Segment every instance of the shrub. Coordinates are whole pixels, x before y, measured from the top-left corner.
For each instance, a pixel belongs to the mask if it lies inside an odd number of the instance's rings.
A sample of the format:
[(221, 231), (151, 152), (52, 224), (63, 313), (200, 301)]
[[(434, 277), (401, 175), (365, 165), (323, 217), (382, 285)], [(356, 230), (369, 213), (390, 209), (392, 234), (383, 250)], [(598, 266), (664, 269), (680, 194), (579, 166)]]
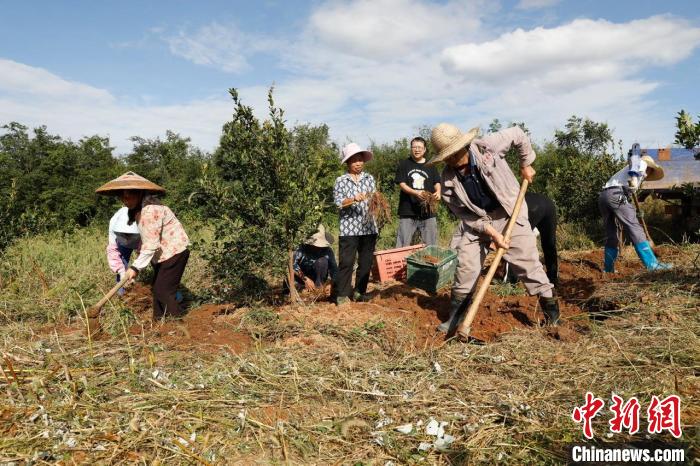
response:
[(534, 166), (537, 172), (533, 185), (533, 190), (548, 195), (556, 204), (562, 221), (575, 222), (597, 222), (600, 216), (597, 201), (600, 190), (610, 177), (622, 167), (624, 158), (620, 155), (614, 155), (612, 133), (605, 123), (596, 123), (590, 120), (572, 116), (565, 127), (565, 131), (556, 130), (554, 143), (546, 143), (543, 149), (539, 150)]
[(328, 142), (328, 130), (326, 126), (299, 126), (291, 130), (286, 128), (282, 110), (274, 106), (271, 88), (268, 96), (269, 106), (269, 119), (261, 123), (253, 114), (253, 109), (242, 104), (235, 89), (231, 89), (230, 93), (234, 102), (234, 118), (224, 126), (219, 148), (213, 156), (213, 167), (207, 169), (200, 183), (206, 213), (211, 217), (214, 227), (214, 240), (207, 253), (214, 277), (223, 296), (240, 301), (254, 300), (269, 292), (273, 283), (290, 271), (291, 253), (297, 245), (315, 230), (324, 212), (332, 203), (332, 186), (340, 168), (336, 158), (337, 148)]

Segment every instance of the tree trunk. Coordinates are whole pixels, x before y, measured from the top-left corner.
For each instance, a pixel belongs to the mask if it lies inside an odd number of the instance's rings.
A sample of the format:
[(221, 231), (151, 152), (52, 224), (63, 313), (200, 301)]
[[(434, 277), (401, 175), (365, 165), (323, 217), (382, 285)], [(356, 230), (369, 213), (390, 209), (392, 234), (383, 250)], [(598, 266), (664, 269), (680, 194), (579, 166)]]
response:
[(290, 249), (288, 255), (288, 277), (287, 277), (290, 294), (290, 298), (291, 302), (296, 303), (300, 303), (300, 298), (295, 285), (294, 272), (294, 258), (294, 250)]

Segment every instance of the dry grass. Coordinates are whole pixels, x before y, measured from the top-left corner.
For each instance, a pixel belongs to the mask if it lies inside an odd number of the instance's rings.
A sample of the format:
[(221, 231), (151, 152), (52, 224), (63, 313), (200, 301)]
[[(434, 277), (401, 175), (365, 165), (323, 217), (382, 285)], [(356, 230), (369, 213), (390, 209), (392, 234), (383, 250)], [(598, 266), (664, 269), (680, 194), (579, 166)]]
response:
[[(256, 337), (256, 343), (249, 351), (235, 355), (224, 347), (217, 353), (167, 349), (146, 334), (130, 335), (125, 332), (109, 340), (88, 342), (81, 334), (39, 330), (38, 326), (16, 323), (2, 327), (0, 384), (6, 398), (0, 413), (0, 461), (8, 461), (183, 464), (387, 464), (429, 463), (434, 464), (557, 464), (568, 459), (568, 447), (582, 441), (581, 429), (570, 420), (571, 409), (582, 403), (586, 390), (608, 400), (612, 391), (626, 398), (637, 396), (645, 408), (651, 396), (681, 395), (684, 436), (681, 443), (674, 443), (668, 435), (652, 437), (658, 442), (698, 449), (700, 330), (699, 269), (691, 263), (700, 247), (683, 247), (675, 262), (681, 266), (674, 272), (652, 275), (644, 273), (604, 283), (594, 295), (622, 310), (591, 324), (590, 333), (568, 343), (551, 339), (543, 329), (524, 330), (506, 335), (498, 342), (484, 346), (448, 344), (440, 348), (416, 349), (414, 331), (397, 323), (388, 326), (378, 311), (376, 319), (350, 327), (337, 324), (320, 325), (311, 317), (314, 308), (294, 310), (296, 319), (276, 318), (272, 311), (256, 309), (239, 311), (238, 329)], [(446, 433), (456, 438), (446, 451), (419, 451), (418, 445), (436, 440), (423, 432), (430, 417), (446, 423)], [(632, 444), (645, 440), (645, 435), (606, 437), (608, 413), (597, 418), (593, 425), (598, 443)], [(414, 430), (403, 434), (394, 428), (411, 422)], [(303, 338), (316, 342), (312, 346), (294, 342)]]
[[(92, 227), (78, 230), (69, 235), (59, 232), (47, 233), (19, 241), (9, 248), (0, 259), (0, 322), (14, 322), (27, 319), (38, 319), (50, 322), (62, 322), (72, 316), (81, 315), (84, 309), (97, 302), (114, 284), (115, 277), (109, 269), (106, 258), (107, 232)], [(194, 295), (205, 293), (208, 280), (206, 263), (196, 248), (191, 255), (183, 281)], [(192, 240), (197, 241), (210, 233), (207, 229), (196, 225), (188, 229)], [(151, 272), (150, 267), (139, 281), (149, 282)]]

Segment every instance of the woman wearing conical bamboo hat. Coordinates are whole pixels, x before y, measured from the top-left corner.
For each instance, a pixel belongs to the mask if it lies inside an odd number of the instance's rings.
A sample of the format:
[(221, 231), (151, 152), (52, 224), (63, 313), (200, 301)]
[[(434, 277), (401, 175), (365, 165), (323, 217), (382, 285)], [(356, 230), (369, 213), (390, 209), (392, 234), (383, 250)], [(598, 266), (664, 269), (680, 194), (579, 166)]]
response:
[(180, 317), (184, 313), (176, 299), (176, 293), (189, 257), (189, 239), (180, 222), (169, 207), (161, 204), (158, 195), (165, 193), (165, 189), (133, 172), (128, 172), (96, 189), (97, 194), (118, 196), (127, 209), (127, 225), (136, 225), (141, 237), (141, 249), (138, 257), (125, 273), (133, 280), (150, 262), (154, 269), (154, 277), (152, 286), (153, 298), (153, 319), (158, 320), (165, 316)]

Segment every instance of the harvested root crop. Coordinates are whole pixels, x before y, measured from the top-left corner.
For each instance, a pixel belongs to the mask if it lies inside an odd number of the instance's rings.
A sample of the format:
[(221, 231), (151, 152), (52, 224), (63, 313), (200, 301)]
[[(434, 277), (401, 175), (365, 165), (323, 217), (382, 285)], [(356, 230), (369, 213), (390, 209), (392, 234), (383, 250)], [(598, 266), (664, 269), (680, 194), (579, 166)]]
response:
[(431, 255), (426, 255), (419, 258), (424, 262), (432, 264), (438, 264), (441, 260), (441, 259), (435, 256)]
[(435, 199), (432, 193), (428, 191), (421, 191), (420, 198), (420, 202), (422, 211), (424, 215), (429, 216), (434, 215), (437, 211), (439, 204), (439, 200)]
[(370, 214), (374, 219), (379, 229), (380, 229), (391, 220), (391, 208), (388, 201), (382, 193), (377, 190), (370, 195), (368, 209)]

